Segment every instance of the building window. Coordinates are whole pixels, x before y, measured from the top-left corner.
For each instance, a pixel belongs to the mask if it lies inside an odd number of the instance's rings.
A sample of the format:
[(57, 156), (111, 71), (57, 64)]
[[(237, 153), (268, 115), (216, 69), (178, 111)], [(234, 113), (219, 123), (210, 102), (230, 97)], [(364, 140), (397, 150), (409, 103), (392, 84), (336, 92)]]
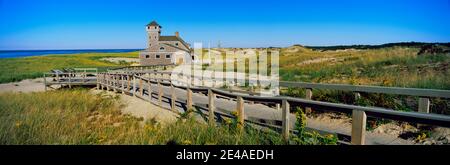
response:
[(145, 58), (150, 58), (150, 55), (145, 55)]
[(166, 59), (170, 59), (171, 57), (170, 53), (169, 55), (168, 53), (166, 56)]
[(176, 43), (174, 44), (177, 46), (180, 44)]
[(164, 50), (164, 47), (160, 47), (160, 50)]
[(158, 59), (160, 58), (160, 55), (155, 55), (155, 58)]

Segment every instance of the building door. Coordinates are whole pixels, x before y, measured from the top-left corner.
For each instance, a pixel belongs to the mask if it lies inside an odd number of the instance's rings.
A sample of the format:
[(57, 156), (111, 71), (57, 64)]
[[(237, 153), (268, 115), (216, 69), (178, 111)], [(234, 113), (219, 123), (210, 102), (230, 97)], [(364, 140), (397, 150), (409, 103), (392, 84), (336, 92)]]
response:
[(183, 58), (177, 58), (177, 60), (176, 64), (178, 65), (183, 64), (184, 60)]

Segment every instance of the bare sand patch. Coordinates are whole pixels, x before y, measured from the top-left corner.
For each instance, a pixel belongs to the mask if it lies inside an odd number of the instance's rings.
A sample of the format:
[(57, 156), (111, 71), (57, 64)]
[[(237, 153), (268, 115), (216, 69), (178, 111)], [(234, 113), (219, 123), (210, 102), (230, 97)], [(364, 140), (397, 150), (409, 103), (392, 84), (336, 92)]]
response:
[(155, 120), (163, 125), (171, 123), (176, 122), (177, 119), (179, 115), (169, 111), (169, 110), (159, 107), (153, 104), (138, 98), (123, 94), (116, 93), (109, 91), (105, 91), (97, 90), (93, 89), (92, 91), (95, 95), (96, 94), (103, 92), (107, 95), (117, 96), (118, 94), (120, 97), (120, 102), (125, 106), (121, 108), (122, 113), (129, 114), (136, 117), (140, 118), (141, 117), (146, 121), (150, 119)]
[[(3, 92), (22, 92), (26, 93), (33, 92), (40, 92), (45, 91), (45, 88), (43, 83), (44, 79), (42, 78), (37, 78), (35, 79), (29, 79), (23, 80), (19, 82), (15, 82), (0, 84), (0, 93)], [(47, 78), (47, 81), (51, 81), (51, 78)]]

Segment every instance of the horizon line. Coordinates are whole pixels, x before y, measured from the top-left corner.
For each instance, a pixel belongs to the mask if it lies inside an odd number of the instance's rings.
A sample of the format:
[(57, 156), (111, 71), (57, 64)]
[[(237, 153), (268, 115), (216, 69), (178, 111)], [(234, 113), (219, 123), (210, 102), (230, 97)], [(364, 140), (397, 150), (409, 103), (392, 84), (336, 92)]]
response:
[[(314, 47), (341, 47), (362, 46), (380, 46), (390, 44), (403, 44), (407, 43), (426, 44), (450, 44), (450, 41), (446, 42), (427, 42), (413, 41), (409, 41), (407, 42), (389, 42), (381, 44), (347, 44), (327, 45), (309, 45), (297, 44), (293, 44), (289, 46), (266, 46), (246, 47), (229, 47), (225, 46), (220, 48), (284, 48), (293, 46)], [(68, 50), (144, 50), (147, 48), (65, 48), (57, 49), (59, 48), (55, 49), (0, 49), (0, 51), (41, 51)], [(209, 47), (212, 48), (218, 48), (217, 46), (213, 47)]]

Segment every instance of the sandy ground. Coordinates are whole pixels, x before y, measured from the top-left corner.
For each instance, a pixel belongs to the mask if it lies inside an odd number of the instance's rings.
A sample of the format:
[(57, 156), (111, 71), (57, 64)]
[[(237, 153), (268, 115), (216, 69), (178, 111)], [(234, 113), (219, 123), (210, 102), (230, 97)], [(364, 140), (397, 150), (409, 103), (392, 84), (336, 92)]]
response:
[(149, 119), (153, 119), (162, 124), (162, 125), (172, 123), (176, 121), (178, 117), (178, 115), (166, 109), (157, 106), (153, 104), (138, 98), (127, 95), (111, 92), (113, 91), (104, 91), (92, 89), (92, 93), (97, 94), (101, 92), (104, 92), (104, 94), (116, 96), (114, 95), (120, 95), (120, 102), (124, 104), (125, 106), (121, 109), (122, 113), (131, 115), (139, 118), (142, 117), (145, 121)]
[[(45, 88), (43, 82), (43, 78), (38, 78), (36, 79), (29, 79), (23, 80), (19, 82), (15, 82), (11, 83), (0, 84), (0, 93), (5, 92), (22, 92), (26, 93), (31, 92), (38, 92), (45, 91)], [(49, 78), (46, 80), (50, 81), (51, 79)]]
[[(409, 144), (407, 145), (416, 144), (423, 144), (427, 145), (436, 144), (440, 145), (445, 144), (450, 145), (450, 128), (437, 127), (433, 127), (429, 130), (430, 134), (426, 138), (418, 139), (418, 135), (421, 134), (421, 130), (414, 126), (409, 124), (403, 123), (401, 124), (394, 122), (391, 123), (381, 124), (371, 131), (367, 131), (367, 133), (372, 135), (375, 139), (371, 140), (382, 142), (382, 144), (389, 144), (400, 145)], [(322, 113), (320, 114), (316, 114), (312, 116), (307, 116), (307, 125), (313, 125), (318, 128), (323, 128), (323, 130), (328, 130), (341, 133), (350, 134), (351, 132), (351, 123), (352, 119), (346, 115), (333, 113)], [(406, 136), (408, 137), (401, 137)]]

